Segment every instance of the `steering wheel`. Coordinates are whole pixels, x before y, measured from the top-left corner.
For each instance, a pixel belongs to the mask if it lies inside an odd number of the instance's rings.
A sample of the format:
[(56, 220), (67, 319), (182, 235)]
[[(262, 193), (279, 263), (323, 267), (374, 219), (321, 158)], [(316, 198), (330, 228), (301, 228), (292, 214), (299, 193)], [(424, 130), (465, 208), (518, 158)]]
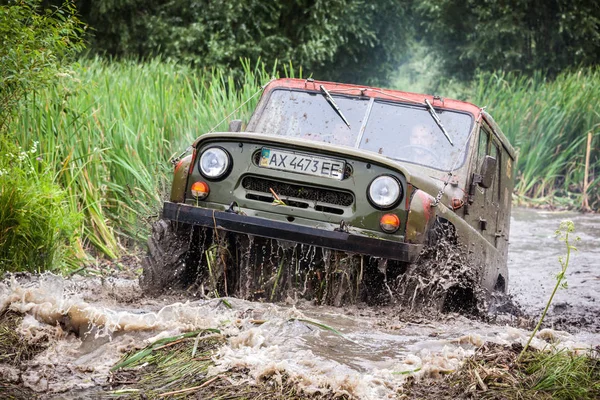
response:
[(425, 155), (432, 158), (432, 159), (437, 160), (439, 156), (431, 149), (420, 145), (407, 144), (409, 145), (402, 146), (399, 150), (406, 150), (410, 151), (410, 149), (415, 150), (417, 150), (421, 153), (416, 155), (416, 157), (410, 157), (416, 160), (417, 162), (419, 157), (421, 157)]

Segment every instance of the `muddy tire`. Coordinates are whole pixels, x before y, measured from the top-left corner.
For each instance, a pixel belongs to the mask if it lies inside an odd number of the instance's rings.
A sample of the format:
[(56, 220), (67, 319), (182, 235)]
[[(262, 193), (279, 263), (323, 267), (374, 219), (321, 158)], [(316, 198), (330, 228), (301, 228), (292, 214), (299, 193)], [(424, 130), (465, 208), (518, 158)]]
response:
[(471, 265), (465, 252), (460, 246), (455, 227), (449, 222), (443, 219), (437, 219), (430, 232), (427, 243), (416, 262), (410, 265), (406, 274), (400, 276), (396, 283), (396, 292), (398, 296), (398, 302), (408, 309), (428, 309), (445, 313), (455, 312), (466, 315), (480, 315), (485, 307), (484, 301), (485, 297), (480, 285), (479, 271)]
[(186, 261), (189, 255), (191, 244), (191, 237), (192, 229), (189, 225), (181, 224), (176, 224), (169, 220), (161, 219), (153, 224), (151, 236), (148, 241), (148, 252), (146, 256), (142, 261), (143, 273), (140, 279), (140, 285), (144, 292), (155, 294), (160, 293), (166, 290), (182, 287), (186, 270)]
[(444, 242), (450, 245), (458, 245), (458, 237), (456, 232), (456, 228), (448, 221), (444, 219), (438, 218), (435, 222), (433, 227), (429, 232), (428, 238), (427, 245), (431, 247), (435, 247), (442, 242)]

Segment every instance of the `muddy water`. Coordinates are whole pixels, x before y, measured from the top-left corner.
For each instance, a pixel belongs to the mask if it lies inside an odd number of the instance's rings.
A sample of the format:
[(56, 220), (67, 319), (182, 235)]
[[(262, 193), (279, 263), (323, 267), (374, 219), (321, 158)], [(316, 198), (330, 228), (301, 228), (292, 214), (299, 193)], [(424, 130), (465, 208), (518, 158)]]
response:
[[(516, 318), (504, 315), (500, 324), (485, 323), (454, 314), (435, 317), (407, 315), (394, 308), (377, 309), (357, 306), (342, 308), (319, 306), (306, 302), (291, 304), (268, 304), (230, 299), (231, 309), (217, 299), (202, 300), (177, 297), (145, 298), (134, 281), (123, 279), (74, 278), (69, 280), (45, 274), (40, 277), (13, 279), (0, 285), (0, 311), (8, 308), (26, 316), (18, 329), (25, 337), (44, 337), (51, 342), (49, 348), (17, 369), (0, 365), (0, 374), (11, 377), (46, 398), (77, 398), (83, 395), (104, 393), (110, 368), (128, 351), (181, 332), (205, 328), (219, 328), (229, 339), (214, 356), (216, 366), (209, 372), (216, 375), (233, 367), (247, 367), (249, 380), (272, 374), (286, 374), (308, 393), (320, 390), (346, 394), (365, 399), (396, 398), (408, 376), (418, 379), (434, 379), (456, 369), (463, 359), (486, 341), (505, 344), (524, 343), (529, 332), (506, 324), (511, 321), (516, 325)], [(530, 210), (515, 210), (512, 224), (510, 256), (510, 291), (526, 312), (534, 313), (539, 310), (551, 291), (558, 265), (557, 257), (563, 250), (552, 234), (562, 218), (572, 219), (581, 238), (580, 249), (569, 268), (569, 289), (560, 292), (551, 313), (552, 322), (562, 328), (569, 328), (572, 333), (548, 329), (541, 332), (533, 345), (539, 348), (553, 340), (559, 347), (582, 348), (600, 344), (600, 335), (594, 322), (598, 313), (600, 286), (599, 217), (535, 212)], [(315, 321), (336, 329), (338, 334), (306, 321)]]
[(569, 212), (547, 212), (524, 209), (515, 209), (512, 214), (509, 253), (510, 292), (525, 311), (530, 314), (538, 315), (556, 284), (555, 276), (560, 271), (559, 256), (566, 254), (565, 244), (557, 240), (554, 233), (562, 219), (571, 219), (575, 225), (575, 235), (581, 237), (579, 242), (572, 242), (578, 249), (571, 258), (567, 272), (568, 289), (558, 290), (549, 313), (549, 324), (561, 329), (576, 330), (600, 331), (600, 215), (580, 214)]

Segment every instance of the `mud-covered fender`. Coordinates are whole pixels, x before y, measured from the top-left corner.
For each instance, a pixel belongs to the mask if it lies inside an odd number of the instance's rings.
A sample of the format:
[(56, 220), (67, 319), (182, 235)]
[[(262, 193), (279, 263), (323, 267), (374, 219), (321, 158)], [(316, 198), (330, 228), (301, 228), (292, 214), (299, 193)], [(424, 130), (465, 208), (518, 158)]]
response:
[(174, 171), (174, 176), (172, 184), (170, 199), (171, 202), (178, 203), (184, 202), (188, 176), (189, 176), (189, 170), (191, 167), (192, 161), (194, 157), (193, 155), (188, 155), (181, 159), (176, 165)]
[(406, 233), (405, 238), (408, 243), (422, 244), (426, 242), (428, 232), (434, 224), (436, 215), (436, 207), (431, 206), (433, 205), (435, 200), (431, 195), (421, 190), (416, 190), (411, 199), (406, 228)]

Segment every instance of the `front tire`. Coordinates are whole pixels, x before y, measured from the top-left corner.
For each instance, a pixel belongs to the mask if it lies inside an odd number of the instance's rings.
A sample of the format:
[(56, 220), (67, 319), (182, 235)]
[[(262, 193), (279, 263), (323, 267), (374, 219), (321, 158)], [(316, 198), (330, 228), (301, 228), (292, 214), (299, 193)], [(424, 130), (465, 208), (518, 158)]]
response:
[(148, 252), (142, 263), (143, 272), (140, 278), (140, 286), (145, 292), (154, 294), (164, 292), (165, 290), (182, 287), (186, 270), (186, 261), (191, 248), (192, 238), (192, 227), (188, 225), (174, 222), (169, 220), (161, 219), (153, 224), (152, 229), (152, 233), (148, 241)]

